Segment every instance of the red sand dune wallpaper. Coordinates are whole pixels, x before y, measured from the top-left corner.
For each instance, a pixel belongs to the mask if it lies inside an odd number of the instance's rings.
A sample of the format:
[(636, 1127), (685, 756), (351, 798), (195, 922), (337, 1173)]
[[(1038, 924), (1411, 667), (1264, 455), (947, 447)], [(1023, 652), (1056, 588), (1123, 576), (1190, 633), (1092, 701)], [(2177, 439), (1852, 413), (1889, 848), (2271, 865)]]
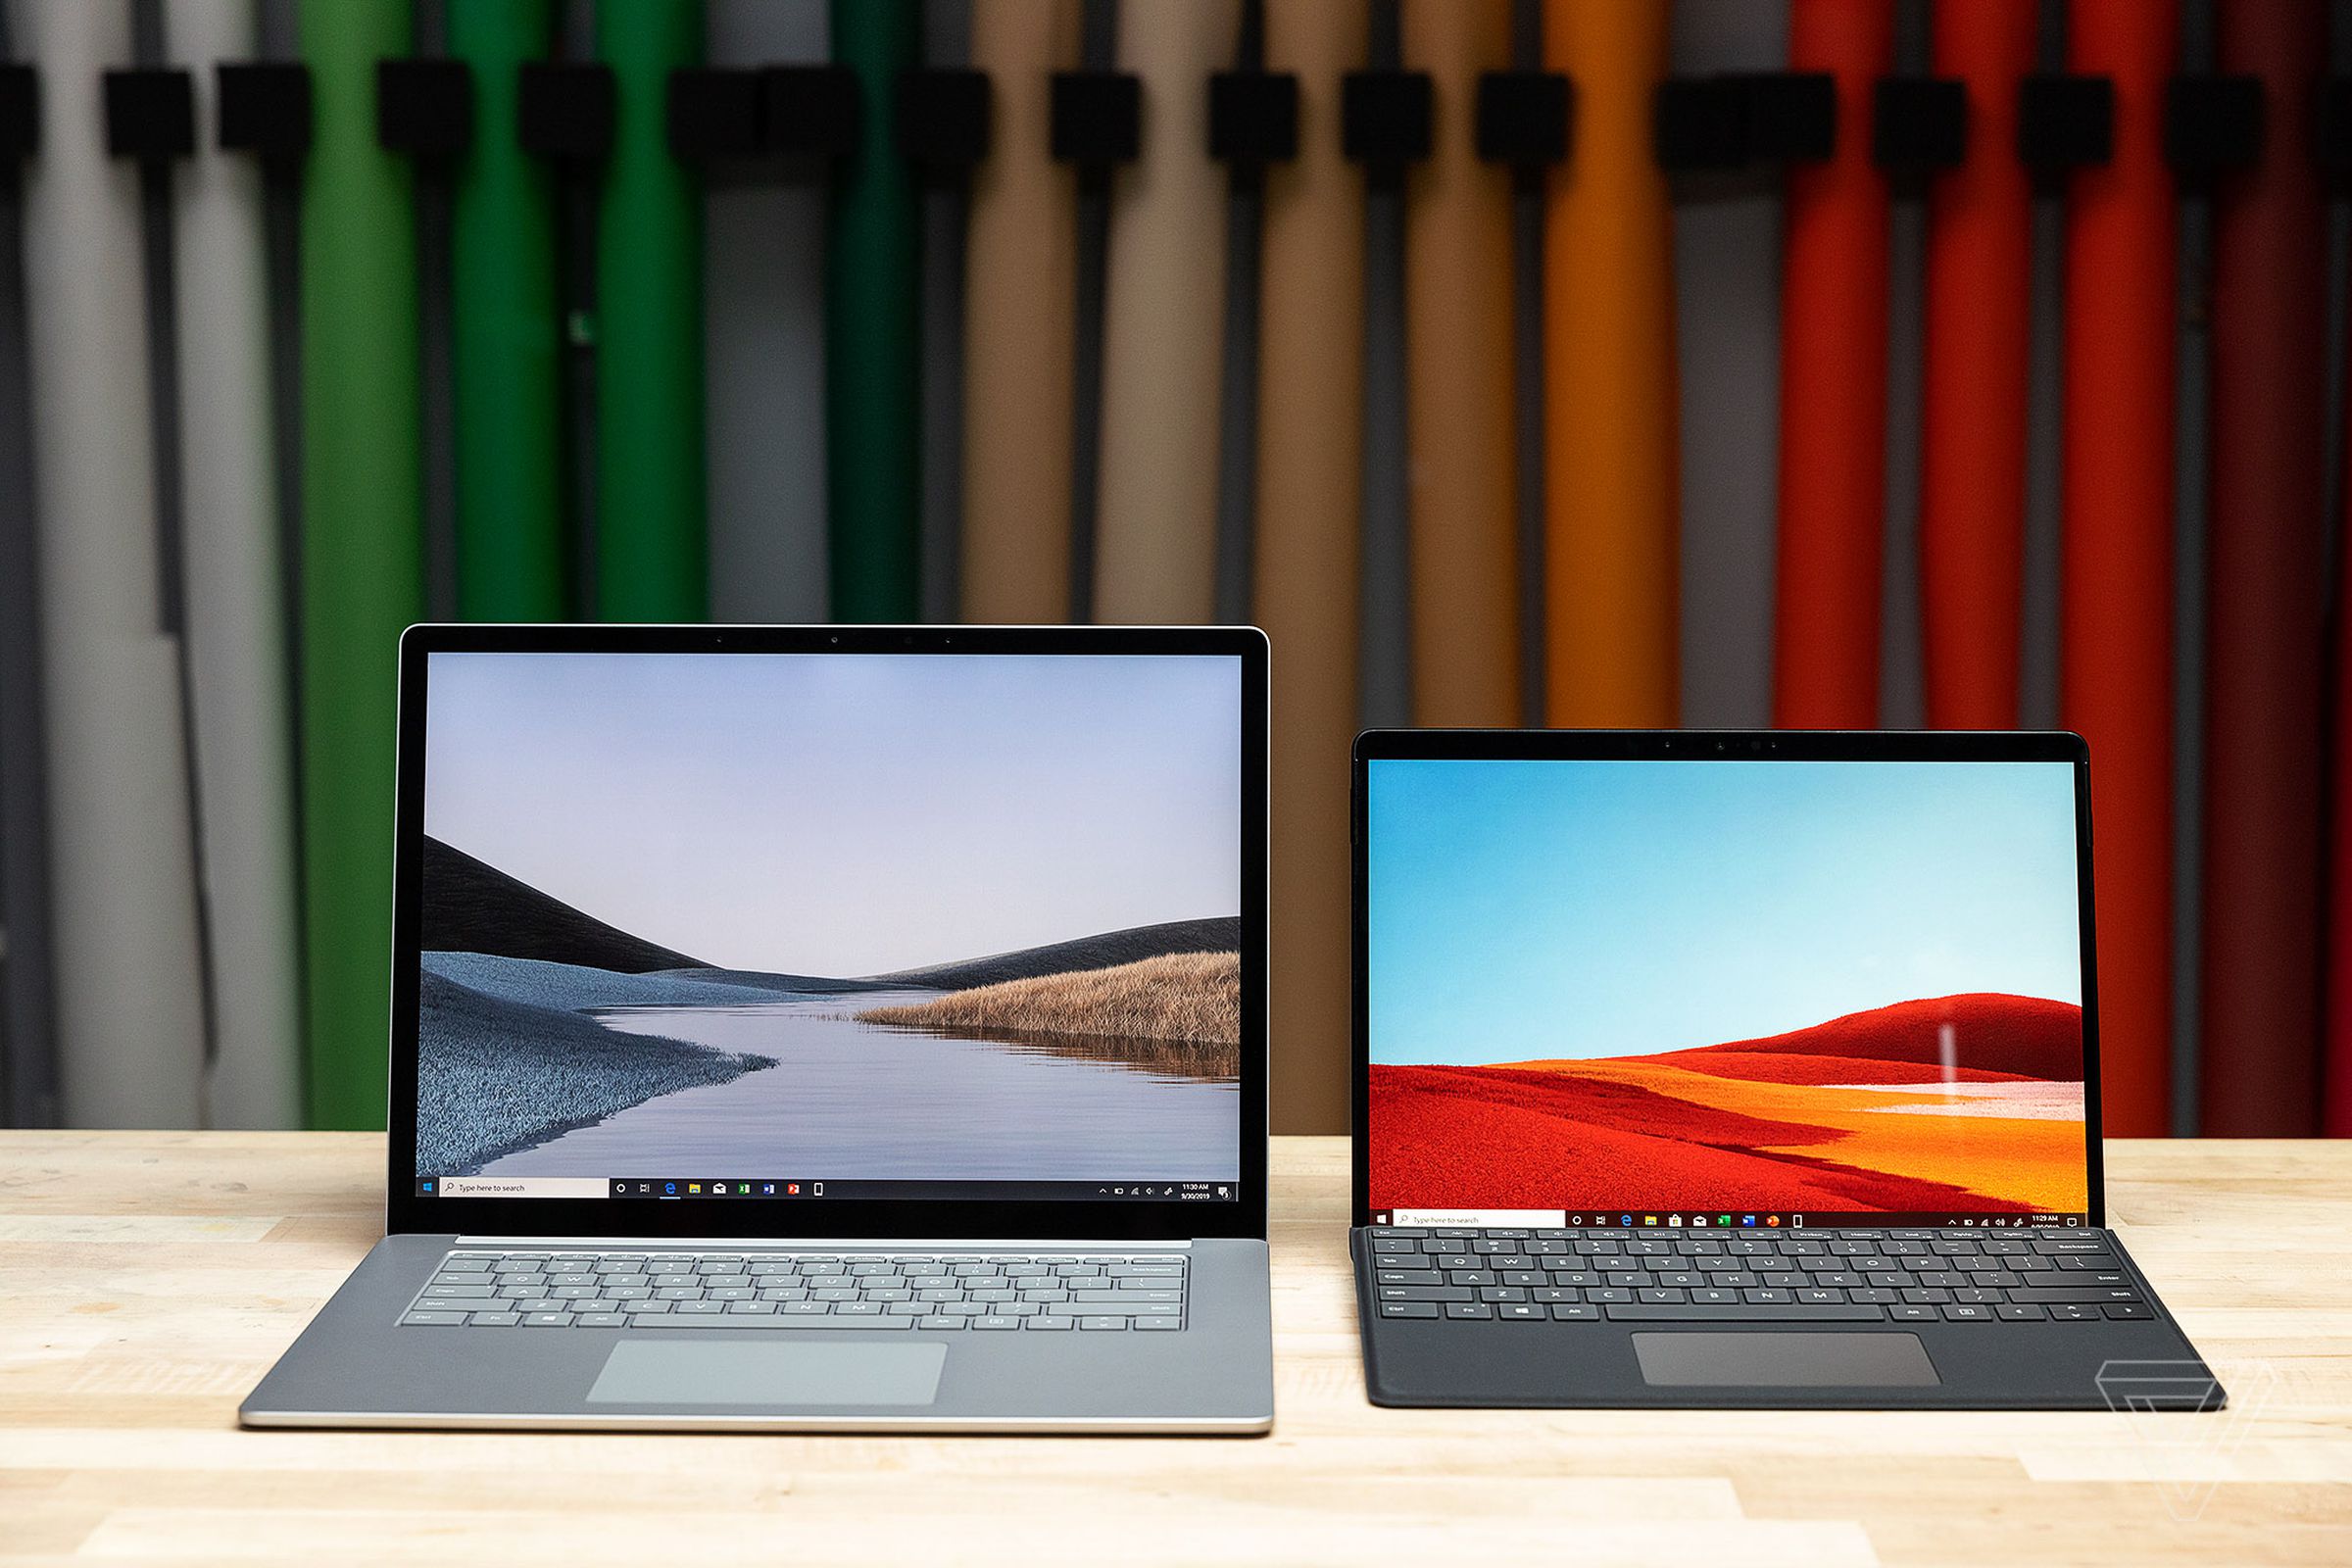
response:
[(1465, 1065), (1372, 1064), (1370, 1201), (1375, 1208), (1522, 1208), (1739, 1205), (1800, 1211), (2055, 1212), (2082, 1208), (2085, 1201), (2082, 1012), (2073, 1004), (1994, 992), (1904, 1001), (1780, 1035), (1642, 1055)]

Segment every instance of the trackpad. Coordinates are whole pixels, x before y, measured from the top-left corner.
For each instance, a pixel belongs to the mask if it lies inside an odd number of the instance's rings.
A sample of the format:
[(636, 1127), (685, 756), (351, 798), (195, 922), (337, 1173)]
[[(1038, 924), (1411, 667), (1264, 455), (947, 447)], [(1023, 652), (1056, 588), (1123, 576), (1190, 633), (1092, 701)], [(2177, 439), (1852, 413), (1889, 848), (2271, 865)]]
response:
[(723, 1343), (624, 1340), (614, 1347), (587, 1396), (589, 1402), (681, 1405), (925, 1405), (934, 1402), (948, 1346), (935, 1344), (819, 1344), (735, 1340)]
[(1655, 1386), (1830, 1387), (1846, 1386), (1934, 1387), (1941, 1382), (1917, 1336), (1909, 1333), (1637, 1333), (1632, 1338), (1645, 1383)]

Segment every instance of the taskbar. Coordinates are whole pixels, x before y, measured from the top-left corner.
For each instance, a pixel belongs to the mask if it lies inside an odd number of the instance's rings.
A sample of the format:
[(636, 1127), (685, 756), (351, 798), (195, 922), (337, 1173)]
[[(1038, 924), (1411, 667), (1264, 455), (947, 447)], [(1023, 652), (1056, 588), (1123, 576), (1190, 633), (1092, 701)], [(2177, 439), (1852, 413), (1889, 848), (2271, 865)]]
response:
[(1707, 1230), (1774, 1231), (1815, 1229), (1907, 1229), (1914, 1230), (2080, 1228), (2090, 1223), (2084, 1211), (1987, 1214), (1980, 1211), (1780, 1211), (1734, 1209), (1611, 1209), (1560, 1210), (1515, 1208), (1399, 1208), (1375, 1210), (1375, 1225), (1427, 1228), (1644, 1231)]
[(658, 1201), (986, 1201), (990, 1202), (1150, 1201), (1239, 1201), (1239, 1184), (1232, 1181), (1147, 1181), (847, 1180), (801, 1178), (706, 1178), (464, 1176), (419, 1176), (415, 1191), (421, 1198), (565, 1199), (608, 1199)]

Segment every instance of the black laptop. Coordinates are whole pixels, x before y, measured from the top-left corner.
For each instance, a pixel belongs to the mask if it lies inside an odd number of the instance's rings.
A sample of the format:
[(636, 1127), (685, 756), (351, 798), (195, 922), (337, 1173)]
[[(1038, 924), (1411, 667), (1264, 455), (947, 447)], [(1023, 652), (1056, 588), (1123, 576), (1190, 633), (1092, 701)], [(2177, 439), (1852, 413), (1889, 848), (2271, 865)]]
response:
[(1388, 1405), (2219, 1408), (2225, 1394), (2110, 1229), (2102, 1196), (2087, 756), (2075, 735), (1424, 731), (1366, 733), (1355, 748), (1353, 1252), (1370, 1397)]

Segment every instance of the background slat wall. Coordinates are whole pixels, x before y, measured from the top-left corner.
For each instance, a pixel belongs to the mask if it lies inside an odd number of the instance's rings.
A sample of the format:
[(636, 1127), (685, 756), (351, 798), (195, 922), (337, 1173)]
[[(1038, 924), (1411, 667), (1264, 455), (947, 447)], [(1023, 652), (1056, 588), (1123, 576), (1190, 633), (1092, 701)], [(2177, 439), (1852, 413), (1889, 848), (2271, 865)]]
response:
[[(1682, 546), (1680, 640), (1682, 722), (1695, 727), (1765, 727), (1773, 720), (1776, 526), (1780, 417), (1782, 176), (1767, 167), (1690, 171), (1675, 178), (1673, 214)], [(1672, 65), (1678, 77), (1784, 71), (1788, 63), (1789, 0), (1679, 0), (1673, 9)]]
[(1345, 1060), (1348, 1041), (1348, 746), (1357, 725), (1357, 532), (1360, 479), (1364, 180), (1340, 155), (1341, 77), (1366, 61), (1367, 13), (1358, 0), (1267, 0), (1266, 64), (1298, 77), (1300, 154), (1267, 174), (1262, 276), (1254, 618), (1274, 643), (1272, 760), (1271, 1021), (1273, 1037), (1299, 1044), (1273, 1056), (1271, 1102), (1303, 1125), (1344, 1125), (1348, 1086), (1334, 1065)]
[(2100, 762), (2093, 774), (2104, 1111), (2109, 1127), (2130, 1135), (2162, 1131), (2169, 1123), (2169, 1079), (2164, 1068), (2170, 1026), (2172, 806), (2175, 181), (2163, 156), (2163, 92), (2177, 57), (2177, 9), (2166, 0), (2073, 0), (2069, 14), (2068, 68), (2115, 83), (2114, 153), (2108, 164), (2073, 173), (2068, 191), (2062, 520), (2064, 547), (2060, 719), (2086, 737)]
[(407, 53), (414, 30), (413, 9), (401, 0), (353, 0), (349, 5), (301, 7), (301, 44), (313, 86), (314, 124), (304, 177), (300, 243), (304, 477), (301, 598), (302, 789), (309, 1120), (325, 1128), (380, 1125), (385, 1096), (384, 1022), (389, 1010), (391, 835), (397, 633), (424, 612), (417, 269), (411, 168), (376, 141), (375, 63)]
[[(825, 170), (816, 159), (735, 161), (705, 173), (703, 319), (710, 614), (720, 621), (806, 621), (825, 618), (829, 604), (825, 427)], [(773, 64), (819, 64), (831, 58), (826, 0), (710, 0), (705, 22), (709, 64), (747, 70)]]
[[(263, 170), (251, 159), (204, 145), (174, 176), (180, 426), (185, 465), (187, 628), (198, 822), (210, 924), (216, 1026), (202, 1107), (208, 1126), (281, 1127), (299, 1115), (300, 1066), (288, 1043), (300, 1036), (300, 994), (292, 764), (277, 443), (273, 421)], [(217, 104), (216, 60), (251, 58), (258, 48), (255, 8), (245, 0), (173, 0), (163, 12), (166, 58), (207, 69), (190, 71), (200, 114)]]
[[(468, 617), (1258, 620), (1275, 640), (1274, 1118), (1283, 1130), (1336, 1130), (1347, 1114), (1347, 744), (1361, 716), (1487, 725), (1535, 710), (1554, 723), (2078, 725), (2094, 747), (2106, 1110), (2111, 1131), (2352, 1132), (2352, 660), (2342, 535), (2350, 148), (2325, 105), (2352, 36), (2348, 0), (6, 0), (0, 52), (39, 77), (37, 139), (0, 122), (0, 472), (8, 622), (0, 672), (0, 1104), (17, 1121), (369, 1125), (382, 1114), (393, 636), (441, 595)], [(781, 155), (820, 103), (771, 94), (731, 148), (697, 145), (672, 72), (834, 64), (855, 82), (846, 151)], [(520, 68), (546, 58), (612, 68), (611, 154), (559, 160), (525, 148)], [(227, 148), (218, 67), (265, 52), (257, 24), (310, 68), (308, 143)], [(470, 78), (472, 117), (451, 151), (386, 144), (378, 65), (442, 51)], [(193, 151), (110, 146), (104, 74), (139, 63), (190, 73)], [(1055, 137), (1056, 73), (1133, 76), (1138, 156), (1103, 161)], [(1957, 83), (1966, 111), (1951, 158), (1888, 153), (1880, 83), (1924, 73)], [(2035, 141), (2020, 94), (2037, 72), (2106, 78), (2112, 151)], [(1574, 104), (1555, 159), (1481, 112), (1492, 72), (1563, 73)], [(1358, 157), (1396, 125), (1348, 122), (1348, 79), (1368, 71), (1429, 82), (1428, 155)], [(1827, 159), (1778, 146), (1757, 77), (1829, 72), (1838, 107)], [(1298, 145), (1211, 115), (1210, 78), (1239, 71), (1295, 80)], [(903, 72), (970, 66), (991, 101), (967, 169)], [(2264, 106), (2256, 137), (2174, 113), (2250, 90)]]
[[(1847, 134), (1828, 161), (1790, 171), (1785, 208), (1775, 724), (1795, 728), (1869, 729), (1879, 722), (1882, 607), (1885, 557), (1890, 212), (1888, 180), (1865, 139)], [(1866, 122), (1874, 86), (1894, 65), (1894, 7), (1866, 0), (1791, 0), (1789, 68), (1832, 77), (1839, 122)]]
[(996, 101), (990, 155), (974, 172), (967, 242), (964, 336), (964, 512), (962, 535), (962, 618), (981, 623), (1057, 621), (1068, 618), (1069, 454), (1076, 233), (1073, 173), (1050, 157), (1049, 77), (1079, 64), (1079, 0), (983, 0), (974, 9), (971, 47), (973, 66), (990, 74)]
[(1669, 9), (1664, 0), (1547, 0), (1544, 15), (1545, 63), (1575, 81), (1575, 153), (1552, 177), (1545, 236), (1546, 699), (1548, 722), (1565, 726), (1661, 726), (1677, 722), (1679, 688), (1676, 378), (1666, 187), (1651, 148), (1653, 94), (1667, 71)]

